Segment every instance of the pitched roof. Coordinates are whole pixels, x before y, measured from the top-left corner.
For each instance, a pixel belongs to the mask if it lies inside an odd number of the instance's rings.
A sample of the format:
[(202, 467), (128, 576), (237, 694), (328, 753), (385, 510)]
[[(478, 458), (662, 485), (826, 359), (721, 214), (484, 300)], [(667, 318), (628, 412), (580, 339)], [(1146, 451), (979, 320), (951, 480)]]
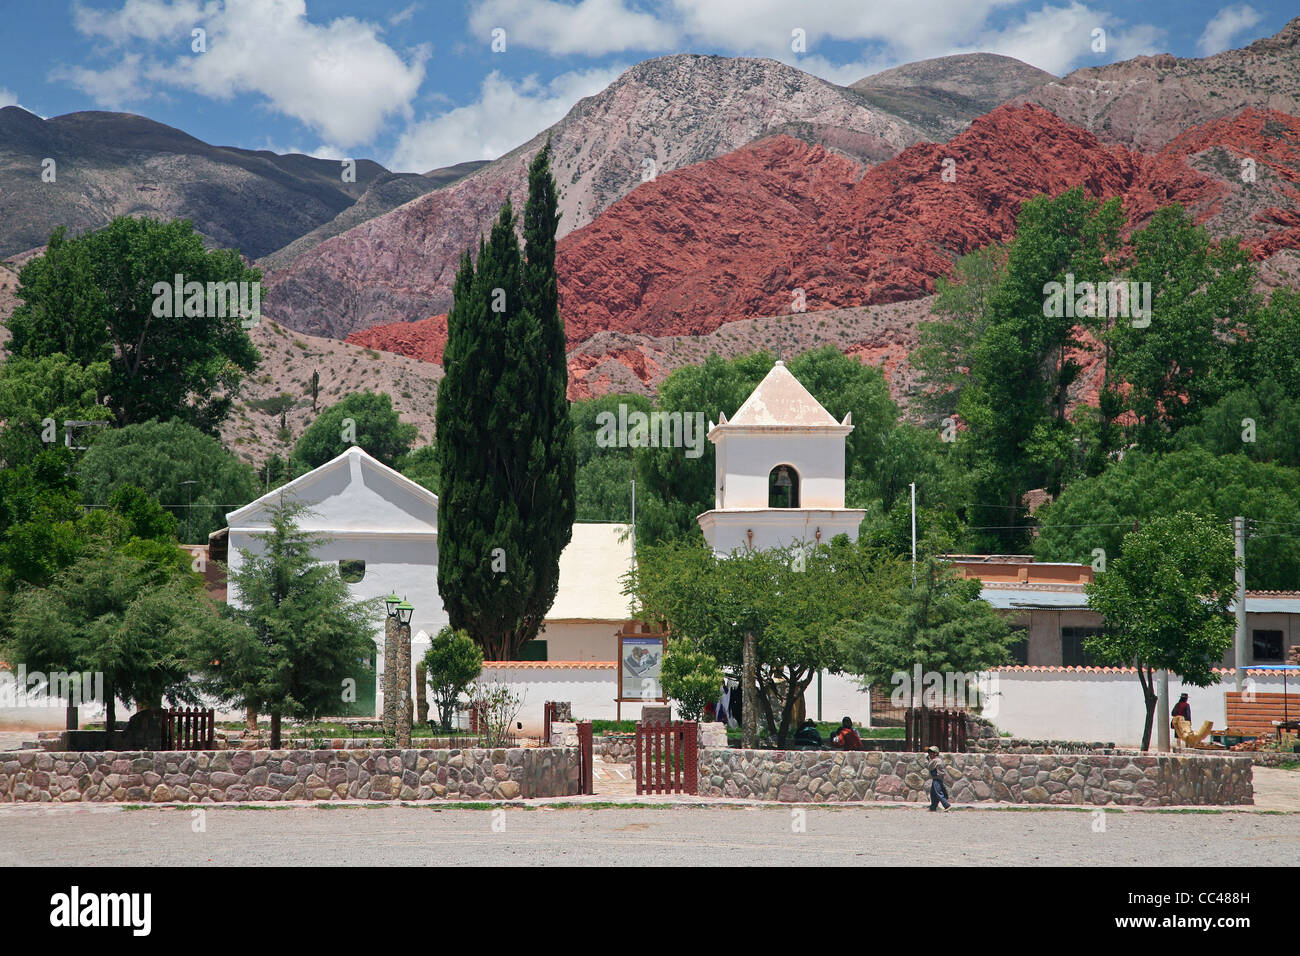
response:
[(634, 548), (628, 525), (616, 523), (574, 523), (572, 531), (572, 538), (560, 555), (558, 589), (554, 603), (546, 616), (547, 621), (565, 620), (624, 621), (632, 617), (633, 605), (631, 597), (624, 594), (622, 577), (631, 568), (634, 558)]
[(719, 425), (752, 426), (840, 427), (839, 423), (828, 413), (786, 367), (784, 361), (779, 360), (728, 422), (725, 418)]

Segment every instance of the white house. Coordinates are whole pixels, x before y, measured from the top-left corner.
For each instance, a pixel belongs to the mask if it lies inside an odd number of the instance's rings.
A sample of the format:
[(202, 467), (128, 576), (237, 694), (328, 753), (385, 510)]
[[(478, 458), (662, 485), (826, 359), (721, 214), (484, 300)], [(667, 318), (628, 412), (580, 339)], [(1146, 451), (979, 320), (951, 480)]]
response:
[[(242, 565), (241, 548), (257, 554), (263, 545), (259, 537), (270, 530), (270, 508), (283, 496), (306, 504), (312, 512), (301, 519), (300, 526), (325, 540), (313, 550), (318, 559), (337, 563), (355, 598), (381, 597), (392, 591), (412, 603), (412, 668), (419, 662), (433, 637), (450, 622), (438, 591), (438, 496), (373, 458), (360, 447), (352, 447), (338, 457), (227, 515), (228, 528), (212, 535), (211, 556), (235, 571)], [(576, 524), (571, 542), (561, 554), (558, 594), (538, 639), (525, 649), (524, 658), (537, 661), (616, 661), (618, 648), (617, 635), (630, 618), (631, 600), (622, 593), (622, 576), (630, 569), (634, 555), (629, 526), (618, 524)], [(375, 657), (369, 664), (371, 678), (383, 674), (383, 611), (375, 617)], [(361, 687), (357, 699), (368, 706), (373, 692), (376, 712), (382, 710), (382, 688)]]
[(760, 549), (826, 541), (842, 533), (855, 540), (866, 511), (845, 507), (845, 440), (853, 429), (850, 416), (837, 423), (779, 359), (729, 422), (724, 413), (708, 433), (716, 448), (715, 508), (697, 517), (705, 538), (716, 555), (725, 556), (743, 548)]

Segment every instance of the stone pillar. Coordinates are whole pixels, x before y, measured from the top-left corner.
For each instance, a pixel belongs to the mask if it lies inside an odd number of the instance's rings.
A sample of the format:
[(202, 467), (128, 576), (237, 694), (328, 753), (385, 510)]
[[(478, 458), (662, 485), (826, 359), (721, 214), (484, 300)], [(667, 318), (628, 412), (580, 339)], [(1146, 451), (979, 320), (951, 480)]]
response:
[(398, 626), (396, 618), (390, 615), (385, 621), (384, 673), (382, 682), (383, 698), (382, 716), (384, 733), (391, 736), (395, 733), (396, 717), (396, 696), (395, 685), (397, 674), (397, 636)]
[(396, 733), (398, 748), (409, 749), (411, 745), (411, 735), (412, 719), (414, 707), (410, 697), (411, 669), (410, 657), (411, 653), (411, 626), (398, 624), (399, 636), (398, 641), (395, 682)]
[(422, 662), (417, 664), (415, 668), (416, 684), (416, 713), (420, 726), (427, 725), (429, 721), (429, 708), (427, 698), (427, 673), (425, 664)]

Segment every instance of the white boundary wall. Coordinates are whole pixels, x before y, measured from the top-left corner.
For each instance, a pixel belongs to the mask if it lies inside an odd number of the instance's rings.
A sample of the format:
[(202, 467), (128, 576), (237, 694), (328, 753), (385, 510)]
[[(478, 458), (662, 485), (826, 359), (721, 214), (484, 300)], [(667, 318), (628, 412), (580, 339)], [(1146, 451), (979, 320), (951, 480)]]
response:
[[(1025, 738), (1113, 742), (1120, 746), (1139, 746), (1145, 718), (1145, 703), (1135, 670), (1072, 668), (1041, 669), (1035, 668), (995, 670), (999, 697), (990, 718), (998, 729)], [(1220, 684), (1205, 689), (1183, 684), (1176, 675), (1169, 676), (1170, 708), (1184, 692), (1188, 693), (1194, 726), (1211, 719), (1216, 730), (1225, 729), (1225, 692), (1235, 690), (1234, 675), (1229, 671), (1219, 671)], [(1283, 683), (1280, 673), (1246, 670), (1258, 693), (1282, 693)], [(1300, 677), (1287, 677), (1287, 693), (1300, 693)], [(1153, 723), (1153, 745), (1159, 728)]]

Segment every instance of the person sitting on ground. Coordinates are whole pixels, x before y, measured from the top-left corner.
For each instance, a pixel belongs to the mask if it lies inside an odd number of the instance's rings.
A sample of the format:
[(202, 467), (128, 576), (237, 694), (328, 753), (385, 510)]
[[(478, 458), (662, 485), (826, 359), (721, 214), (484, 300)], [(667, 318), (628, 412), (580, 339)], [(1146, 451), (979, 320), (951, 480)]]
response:
[(802, 748), (819, 748), (824, 744), (814, 721), (810, 720), (805, 720), (794, 735), (793, 739), (796, 745)]
[(862, 740), (855, 730), (850, 717), (844, 716), (840, 727), (831, 738), (831, 742), (834, 746), (846, 750), (858, 751), (862, 750)]

